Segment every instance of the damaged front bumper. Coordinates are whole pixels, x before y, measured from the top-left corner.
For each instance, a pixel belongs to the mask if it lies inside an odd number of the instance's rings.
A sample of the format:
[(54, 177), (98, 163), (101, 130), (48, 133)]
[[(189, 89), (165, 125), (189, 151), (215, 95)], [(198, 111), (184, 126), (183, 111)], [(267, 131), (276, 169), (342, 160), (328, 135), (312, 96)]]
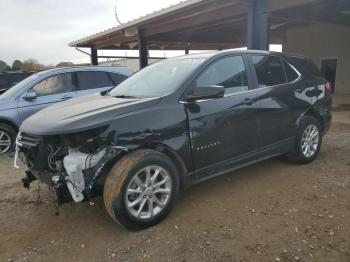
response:
[[(68, 147), (66, 141), (63, 144), (59, 138), (52, 138), (48, 139), (44, 138), (38, 139), (37, 143), (33, 143), (31, 138), (23, 134), (19, 134), (16, 141), (16, 150), (14, 162), (15, 169), (24, 164), (28, 168), (26, 175), (22, 180), (24, 187), (29, 188), (31, 182), (37, 179), (41, 182), (48, 184), (49, 188), (55, 193), (58, 204), (72, 201), (77, 202), (88, 201), (91, 197), (101, 194), (106, 173), (121, 153), (128, 150), (122, 147), (111, 145), (102, 144), (92, 151), (81, 150), (81, 147)], [(26, 143), (29, 139), (30, 143)]]

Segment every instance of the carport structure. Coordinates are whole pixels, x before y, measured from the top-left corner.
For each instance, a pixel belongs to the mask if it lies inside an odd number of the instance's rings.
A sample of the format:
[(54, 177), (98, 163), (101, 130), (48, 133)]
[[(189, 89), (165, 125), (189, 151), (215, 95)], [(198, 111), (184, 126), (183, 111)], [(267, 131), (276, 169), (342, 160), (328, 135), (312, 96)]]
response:
[[(323, 46), (336, 41), (340, 41), (342, 45), (350, 46), (350, 0), (188, 0), (180, 3), (96, 34), (81, 39), (68, 44), (73, 47), (91, 48), (91, 64), (98, 64), (98, 50), (139, 50), (140, 68), (148, 65), (148, 50), (183, 50), (187, 53), (191, 50), (219, 50), (246, 46), (250, 49), (268, 50), (269, 44), (282, 44), (285, 51), (290, 51), (308, 55), (320, 64), (320, 56), (324, 54), (327, 58), (335, 56), (339, 59), (339, 54), (334, 55), (327, 51), (331, 49), (347, 52), (344, 62), (350, 64), (349, 52), (345, 51), (343, 46), (325, 47)], [(322, 32), (323, 27), (329, 31), (330, 36)], [(350, 84), (349, 75), (345, 81)], [(318, 50), (316, 55), (314, 50)], [(349, 92), (348, 87), (345, 91)]]

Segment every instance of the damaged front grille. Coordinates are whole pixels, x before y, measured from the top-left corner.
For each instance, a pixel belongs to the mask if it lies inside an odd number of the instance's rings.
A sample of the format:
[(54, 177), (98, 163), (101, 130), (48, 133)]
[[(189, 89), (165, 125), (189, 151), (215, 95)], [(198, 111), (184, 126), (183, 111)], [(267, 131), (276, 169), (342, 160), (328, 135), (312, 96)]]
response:
[(17, 138), (17, 142), (22, 146), (28, 148), (34, 147), (38, 146), (41, 142), (43, 138), (40, 136), (24, 133), (20, 133)]

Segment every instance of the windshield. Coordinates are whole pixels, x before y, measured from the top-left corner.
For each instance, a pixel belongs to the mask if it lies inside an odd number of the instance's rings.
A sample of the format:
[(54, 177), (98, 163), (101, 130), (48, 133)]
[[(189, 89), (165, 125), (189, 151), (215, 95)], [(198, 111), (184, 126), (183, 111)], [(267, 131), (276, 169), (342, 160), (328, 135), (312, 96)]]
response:
[(26, 78), (12, 87), (7, 90), (1, 95), (0, 94), (0, 98), (8, 98), (13, 96), (14, 95), (23, 88), (25, 87), (34, 80), (38, 78), (41, 74), (42, 73), (36, 73)]
[(109, 94), (110, 96), (141, 97), (158, 97), (170, 94), (177, 90), (183, 82), (205, 59), (199, 58), (184, 58), (182, 59), (172, 59), (161, 61), (141, 70), (127, 79), (112, 90)]

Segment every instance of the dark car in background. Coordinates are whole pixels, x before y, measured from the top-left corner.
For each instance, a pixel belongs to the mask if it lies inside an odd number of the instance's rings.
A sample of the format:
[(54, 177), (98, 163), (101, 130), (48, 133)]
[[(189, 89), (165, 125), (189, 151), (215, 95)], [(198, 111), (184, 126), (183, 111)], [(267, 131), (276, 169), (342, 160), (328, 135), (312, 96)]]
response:
[[(6, 91), (0, 97), (0, 155), (5, 153), (11, 149), (14, 144), (17, 131), (22, 122), (28, 117), (37, 112), (53, 104), (77, 97), (88, 95), (93, 93), (106, 91), (119, 84), (133, 73), (128, 67), (70, 67), (68, 68), (60, 68), (43, 71), (32, 75)], [(48, 118), (47, 121), (52, 121)]]
[(26, 78), (33, 74), (32, 72), (3, 72), (5, 73), (0, 73), (0, 94), (4, 93), (6, 90), (15, 85)]
[(187, 186), (275, 156), (287, 155), (290, 160), (303, 164), (312, 162), (319, 155), (322, 139), (331, 124), (331, 89), (311, 60), (300, 56), (260, 51), (229, 50), (217, 53), (195, 54), (161, 61), (138, 72), (109, 92), (76, 99), (47, 108), (24, 121), (18, 134), (15, 165), (19, 165), (22, 158), (27, 167), (26, 177), (22, 181), (27, 188), (33, 180), (37, 179), (49, 185), (56, 195), (59, 203), (70, 201), (80, 202), (85, 201), (96, 195), (103, 195), (106, 208), (111, 217), (127, 228), (138, 229), (154, 225), (166, 217), (172, 208), (179, 191)]

